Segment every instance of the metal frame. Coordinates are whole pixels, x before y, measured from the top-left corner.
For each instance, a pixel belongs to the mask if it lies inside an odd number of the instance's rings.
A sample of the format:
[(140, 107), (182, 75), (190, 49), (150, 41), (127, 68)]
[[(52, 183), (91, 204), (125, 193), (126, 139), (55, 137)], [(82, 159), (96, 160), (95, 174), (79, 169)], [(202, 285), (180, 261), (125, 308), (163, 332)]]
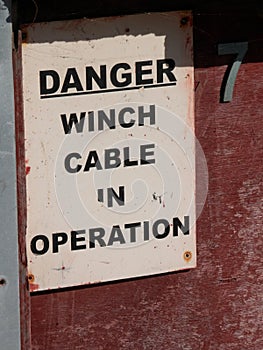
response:
[(1, 123), (0, 134), (0, 221), (1, 225), (0, 230), (0, 322), (0, 339), (1, 349), (10, 350), (21, 349), (20, 322), (20, 307), (19, 284), (19, 258), (18, 235), (17, 198), (16, 146), (15, 145), (15, 118), (14, 95), (13, 73), (12, 60), (12, 35), (11, 8), (11, 0), (0, 0), (0, 102), (0, 119)]

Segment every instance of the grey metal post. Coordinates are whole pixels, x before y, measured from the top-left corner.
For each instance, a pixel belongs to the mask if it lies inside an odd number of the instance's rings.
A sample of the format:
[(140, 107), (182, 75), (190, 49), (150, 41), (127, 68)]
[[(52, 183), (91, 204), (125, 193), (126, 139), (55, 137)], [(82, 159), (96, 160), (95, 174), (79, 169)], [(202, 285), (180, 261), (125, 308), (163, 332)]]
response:
[(4, 350), (17, 350), (21, 348), (20, 333), (20, 310), (19, 287), (19, 270), (18, 247), (18, 229), (17, 206), (16, 164), (15, 139), (15, 129), (14, 94), (12, 60), (12, 27), (10, 10), (11, 6), (11, 0), (0, 0), (0, 121), (1, 125), (0, 130), (0, 348)]

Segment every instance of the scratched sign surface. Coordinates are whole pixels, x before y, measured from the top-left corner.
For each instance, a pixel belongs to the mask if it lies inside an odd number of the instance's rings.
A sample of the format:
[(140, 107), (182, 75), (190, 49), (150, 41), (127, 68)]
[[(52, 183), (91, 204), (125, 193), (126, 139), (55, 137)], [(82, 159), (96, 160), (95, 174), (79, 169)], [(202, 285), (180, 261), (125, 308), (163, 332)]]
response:
[(196, 267), (195, 238), (195, 151), (193, 95), (192, 20), (190, 12), (171, 12), (118, 17), (33, 24), (24, 28), (24, 40), (22, 52), (27, 188), (27, 251), (31, 291), (51, 289), (150, 275)]

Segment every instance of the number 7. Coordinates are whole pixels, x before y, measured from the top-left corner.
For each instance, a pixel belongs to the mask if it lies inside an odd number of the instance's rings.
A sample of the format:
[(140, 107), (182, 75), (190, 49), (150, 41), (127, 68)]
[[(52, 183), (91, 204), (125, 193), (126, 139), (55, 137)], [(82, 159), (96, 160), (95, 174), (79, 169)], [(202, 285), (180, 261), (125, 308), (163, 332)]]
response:
[(234, 86), (237, 75), (239, 69), (243, 59), (248, 49), (248, 42), (239, 42), (235, 43), (230, 43), (218, 44), (218, 55), (237, 54), (236, 58), (232, 65), (230, 71), (228, 68), (227, 70), (224, 77), (221, 88), (221, 96), (222, 102), (228, 102), (232, 100)]

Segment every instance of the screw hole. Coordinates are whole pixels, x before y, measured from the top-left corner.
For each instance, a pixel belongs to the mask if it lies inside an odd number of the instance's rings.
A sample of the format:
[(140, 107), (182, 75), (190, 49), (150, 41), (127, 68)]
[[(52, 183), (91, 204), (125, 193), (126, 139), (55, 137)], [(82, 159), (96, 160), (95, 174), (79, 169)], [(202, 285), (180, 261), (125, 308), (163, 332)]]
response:
[(183, 17), (180, 22), (181, 24), (181, 26), (183, 26), (187, 24), (189, 19), (188, 17)]
[(190, 261), (192, 257), (192, 253), (190, 251), (186, 251), (184, 254), (184, 258), (186, 261)]
[(29, 274), (28, 277), (28, 279), (29, 283), (33, 283), (34, 281), (34, 275), (33, 274)]
[(0, 278), (0, 287), (5, 286), (7, 283), (5, 279), (4, 278)]

